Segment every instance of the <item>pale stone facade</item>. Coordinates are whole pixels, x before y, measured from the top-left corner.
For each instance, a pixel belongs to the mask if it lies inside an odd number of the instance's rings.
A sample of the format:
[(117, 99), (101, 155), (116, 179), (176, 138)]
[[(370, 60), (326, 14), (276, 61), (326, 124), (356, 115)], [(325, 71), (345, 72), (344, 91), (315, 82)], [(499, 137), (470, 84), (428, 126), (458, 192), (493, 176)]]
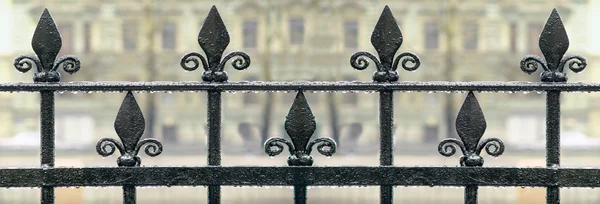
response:
[[(384, 4), (389, 4), (404, 34), (404, 43), (400, 51), (411, 51), (420, 56), (423, 64), (417, 72), (400, 71), (401, 81), (444, 81), (450, 79), (444, 75), (448, 45), (445, 33), (448, 4), (443, 1), (430, 0), (417, 2), (406, 0), (385, 1), (347, 0), (318, 1), (264, 0), (217, 1), (153, 1), (154, 42), (146, 41), (143, 0), (131, 1), (15, 0), (6, 2), (10, 19), (2, 19), (2, 25), (11, 28), (1, 41), (8, 46), (2, 48), (1, 81), (31, 81), (31, 73), (21, 74), (12, 68), (12, 58), (19, 54), (32, 53), (30, 41), (42, 7), (48, 7), (65, 39), (63, 51), (78, 56), (82, 62), (82, 70), (71, 76), (63, 75), (63, 81), (196, 81), (200, 80), (201, 71), (185, 72), (179, 66), (179, 58), (188, 51), (201, 51), (197, 43), (197, 32), (211, 5), (216, 4), (232, 37), (228, 50), (244, 50), (253, 58), (250, 68), (241, 72), (226, 67), (231, 81), (258, 80), (311, 80), (328, 81), (349, 80), (370, 81), (373, 68), (358, 73), (349, 66), (349, 56), (360, 50), (373, 51), (370, 41), (370, 35)], [(594, 2), (570, 0), (484, 1), (461, 1), (457, 17), (454, 58), (456, 65), (452, 81), (537, 81), (537, 73), (530, 77), (519, 70), (519, 61), (525, 54), (537, 54), (537, 36), (552, 8), (557, 7), (564, 21), (571, 43), (569, 52), (587, 56), (590, 65), (582, 75), (569, 73), (570, 81), (596, 81), (593, 76), (598, 76), (594, 63), (595, 55), (588, 42), (595, 42), (589, 35)], [(115, 136), (112, 124), (123, 94), (80, 94), (64, 93), (57, 97), (57, 140), (91, 143), (100, 137)], [(544, 94), (478, 94), (488, 121), (486, 136), (503, 138), (508, 143), (522, 141), (534, 143), (543, 138)], [(417, 144), (439, 140), (445, 136), (444, 107), (445, 93), (396, 93), (395, 130), (397, 144)], [(206, 98), (204, 93), (156, 93), (157, 113), (154, 136), (166, 141), (205, 144)], [(223, 145), (241, 148), (252, 146), (260, 151), (260, 130), (267, 93), (230, 93), (223, 97)], [(334, 99), (342, 141), (352, 136), (352, 123), (361, 123), (359, 143), (362, 148), (371, 148), (378, 145), (378, 94), (334, 93)], [(39, 109), (36, 94), (6, 94), (0, 96), (5, 103), (0, 104), (0, 137), (7, 137), (25, 131), (37, 131)], [(600, 122), (600, 113), (593, 110), (596, 99), (580, 94), (568, 94), (563, 103), (563, 129), (581, 131), (590, 136), (600, 136), (596, 121)], [(331, 119), (328, 93), (307, 93), (319, 126), (316, 135), (331, 136)], [(294, 93), (274, 93), (270, 136), (284, 135), (283, 121), (293, 98)], [(154, 47), (157, 76), (149, 76), (145, 64), (149, 43)], [(455, 94), (455, 111), (460, 107), (464, 94)], [(145, 107), (147, 93), (136, 94), (141, 106)]]

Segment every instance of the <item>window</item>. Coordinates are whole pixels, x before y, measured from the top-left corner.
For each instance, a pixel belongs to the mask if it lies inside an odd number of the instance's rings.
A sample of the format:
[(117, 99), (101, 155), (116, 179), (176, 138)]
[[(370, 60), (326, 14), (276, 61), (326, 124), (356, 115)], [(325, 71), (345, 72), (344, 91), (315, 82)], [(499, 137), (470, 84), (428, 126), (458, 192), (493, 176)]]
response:
[(428, 22), (424, 24), (425, 40), (425, 49), (438, 49), (439, 47), (439, 28), (437, 23), (435, 22)]
[(83, 50), (84, 48), (84, 53), (90, 53), (91, 49), (91, 23), (87, 22), (84, 25), (84, 43)]
[(527, 48), (528, 54), (537, 54), (537, 55), (541, 54), (541, 52), (539, 48), (539, 37), (543, 27), (541, 23), (529, 23), (528, 25), (527, 38), (528, 36), (527, 43)]
[(355, 20), (348, 20), (344, 22), (344, 42), (345, 48), (357, 48), (358, 46), (358, 22)]
[(94, 118), (89, 114), (85, 114), (72, 113), (68, 114), (60, 115), (56, 117), (56, 133), (57, 143), (62, 142), (68, 142), (74, 144), (85, 144), (90, 142), (96, 138), (94, 134), (95, 122)]
[[(545, 125), (544, 118), (537, 115), (526, 114), (520, 113), (509, 113), (506, 119), (506, 136), (507, 142), (517, 143), (527, 145), (535, 144), (544, 138), (544, 133)], [(538, 94), (532, 94), (535, 95), (540, 95)]]
[(122, 25), (122, 31), (123, 49), (127, 51), (132, 51), (137, 49), (137, 40), (138, 34), (137, 23), (134, 21), (125, 21)]
[(257, 46), (257, 22), (254, 20), (248, 20), (244, 21), (242, 27), (243, 25), (242, 31), (243, 29), (242, 37), (243, 35), (243, 47), (246, 48), (256, 48)]
[(164, 93), (166, 94), (162, 94), (161, 99), (163, 105), (171, 105), (175, 103), (176, 101), (177, 96), (174, 94), (168, 93)]
[(162, 137), (164, 142), (167, 143), (177, 143), (178, 139), (178, 131), (177, 126), (173, 125), (162, 125)]
[(61, 23), (58, 25), (58, 29), (61, 35), (62, 39), (62, 46), (60, 51), (60, 55), (71, 54), (72, 54), (73, 50), (73, 43), (74, 39), (73, 32), (73, 27), (71, 23)]
[(305, 93), (305, 96), (309, 105), (317, 105), (319, 102), (320, 100), (319, 96), (321, 95), (314, 93)]
[(282, 103), (285, 105), (291, 105), (293, 102), (295, 98), (295, 94), (297, 93), (292, 92), (291, 93), (282, 95)]
[(478, 39), (479, 31), (477, 22), (472, 21), (468, 21), (463, 24), (463, 49), (466, 50), (476, 50), (478, 47)]
[(162, 48), (167, 50), (171, 50), (176, 48), (176, 32), (177, 26), (175, 23), (167, 21), (163, 25), (161, 34), (162, 38)]
[(304, 20), (301, 18), (293, 18), (289, 20), (290, 28), (290, 43), (293, 44), (297, 45), (298, 44), (302, 44), (304, 40)]
[(363, 132), (363, 126), (361, 123), (355, 122), (350, 124), (345, 128), (345, 132), (341, 139), (342, 141), (347, 152), (347, 153), (351, 153), (355, 152), (355, 149), (360, 145), (359, 142), (361, 136)]
[(255, 135), (252, 129), (251, 123), (243, 122), (238, 124), (238, 132), (244, 141), (246, 142), (251, 140), (254, 139)]
[[(244, 93), (243, 96), (243, 101), (244, 105), (258, 104), (259, 100), (258, 98), (258, 94), (254, 93)], [(254, 76), (250, 76), (245, 79), (248, 81), (258, 81), (258, 77)]]
[[(357, 105), (358, 101), (358, 94), (354, 93), (346, 93), (342, 95), (343, 99), (342, 100), (343, 104), (352, 105)], [(354, 77), (350, 76), (346, 76), (342, 79), (345, 81), (354, 81), (357, 79)]]
[(509, 48), (511, 52), (516, 52), (517, 50), (517, 24), (514, 22), (513, 21), (510, 25), (509, 36)]
[(355, 143), (357, 142), (363, 131), (363, 126), (361, 123), (355, 122), (348, 125), (347, 138)]
[[(323, 95), (319, 93), (309, 93), (305, 92), (304, 94), (306, 99), (310, 106), (315, 106), (319, 104), (320, 100), (320, 98), (319, 97)], [(288, 106), (288, 107), (292, 105), (295, 99), (297, 92), (293, 92), (283, 95), (283, 99), (282, 101), (285, 105), (283, 106)]]

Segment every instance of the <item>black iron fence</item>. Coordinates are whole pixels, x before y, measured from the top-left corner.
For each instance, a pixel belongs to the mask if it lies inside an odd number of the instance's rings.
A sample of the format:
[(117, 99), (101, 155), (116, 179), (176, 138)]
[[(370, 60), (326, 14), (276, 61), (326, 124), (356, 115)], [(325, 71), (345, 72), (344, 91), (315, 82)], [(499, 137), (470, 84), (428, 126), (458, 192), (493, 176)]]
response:
[[(231, 59), (234, 69), (242, 70), (250, 67), (250, 57), (243, 52), (233, 52), (222, 56), (229, 42), (229, 35), (217, 9), (212, 7), (199, 33), (198, 41), (205, 55), (195, 52), (184, 55), (180, 63), (185, 70), (192, 71), (203, 66), (202, 82), (81, 82), (61, 83), (58, 67), (71, 74), (79, 70), (80, 62), (76, 57), (66, 56), (56, 59), (61, 47), (61, 37), (47, 9), (43, 12), (33, 37), (32, 46), (37, 56), (22, 56), (15, 59), (15, 67), (23, 73), (35, 67), (34, 83), (0, 83), (0, 92), (41, 92), (41, 168), (0, 169), (0, 187), (41, 187), (41, 204), (54, 203), (54, 188), (76, 186), (123, 186), (123, 203), (136, 203), (136, 186), (208, 186), (208, 203), (220, 203), (220, 186), (294, 186), (294, 203), (306, 203), (307, 186), (380, 186), (380, 203), (392, 203), (394, 186), (459, 186), (465, 188), (465, 203), (477, 203), (478, 186), (530, 186), (547, 188), (547, 203), (560, 203), (560, 187), (600, 187), (600, 168), (560, 168), (560, 92), (600, 92), (600, 83), (568, 83), (564, 66), (577, 73), (586, 67), (585, 59), (578, 56), (564, 56), (570, 43), (557, 11), (553, 10), (540, 36), (539, 45), (544, 57), (528, 56), (521, 61), (520, 68), (529, 75), (541, 67), (541, 82), (398, 82), (397, 67), (412, 71), (420, 66), (419, 58), (414, 54), (407, 52), (395, 55), (403, 40), (402, 34), (389, 8), (385, 7), (371, 37), (371, 41), (377, 52), (377, 56), (367, 52), (358, 52), (350, 58), (351, 67), (361, 70), (367, 68), (370, 62), (376, 65), (372, 82), (229, 82), (224, 68)], [(222, 91), (298, 91), (286, 119), (285, 128), (289, 138), (269, 138), (263, 148), (268, 156), (275, 156), (289, 150), (288, 167), (221, 167), (221, 95)], [(312, 149), (331, 157), (336, 151), (336, 142), (329, 138), (311, 139), (316, 127), (315, 118), (304, 95), (305, 91), (377, 91), (380, 95), (380, 166), (312, 167), (313, 162)], [(138, 155), (142, 149), (148, 156), (158, 156), (163, 150), (162, 142), (151, 138), (141, 139), (146, 126), (143, 114), (134, 97), (133, 92), (158, 92), (163, 91), (208, 91), (208, 166), (196, 167), (139, 167), (142, 161)], [(451, 156), (461, 150), (460, 167), (403, 167), (393, 165), (393, 95), (394, 91), (461, 92), (468, 93), (455, 121), (458, 138), (447, 138), (438, 145), (438, 152), (444, 156)], [(492, 156), (500, 156), (506, 149), (501, 139), (495, 138), (481, 139), (486, 128), (486, 120), (474, 93), (486, 91), (526, 92), (534, 91), (547, 93), (546, 114), (546, 168), (482, 167), (485, 161), (479, 154), (483, 151)], [(96, 150), (102, 156), (108, 156), (120, 151), (116, 167), (55, 168), (54, 96), (56, 91), (105, 92), (127, 92), (118, 112), (114, 126), (119, 139), (104, 138), (97, 142)]]

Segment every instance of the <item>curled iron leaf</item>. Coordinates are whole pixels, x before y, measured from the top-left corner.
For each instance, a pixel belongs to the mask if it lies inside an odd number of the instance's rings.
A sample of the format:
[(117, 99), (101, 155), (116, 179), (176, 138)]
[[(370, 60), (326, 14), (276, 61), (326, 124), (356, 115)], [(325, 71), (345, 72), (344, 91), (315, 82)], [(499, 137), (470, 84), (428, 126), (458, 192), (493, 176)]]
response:
[(331, 156), (336, 152), (336, 148), (337, 144), (336, 143), (333, 139), (329, 138), (322, 137), (311, 141), (307, 146), (306, 150), (309, 155), (311, 154), (312, 148), (315, 144), (319, 144), (317, 147), (318, 152), (326, 156)]
[(283, 148), (283, 144), (287, 145), (289, 151), (292, 155), (295, 150), (294, 146), (290, 141), (280, 137), (269, 138), (265, 143), (264, 146), (265, 153), (272, 157), (278, 155), (283, 152), (284, 146)]
[(102, 156), (105, 157), (112, 155), (115, 151), (117, 149), (118, 149), (122, 156), (125, 153), (124, 148), (124, 146), (118, 141), (112, 138), (102, 138), (97, 142), (96, 149), (97, 153)]
[(478, 156), (485, 147), (486, 152), (488, 155), (496, 157), (500, 155), (504, 152), (505, 146), (503, 142), (500, 139), (496, 138), (490, 138), (483, 140), (477, 147), (476, 152)]
[(453, 138), (448, 138), (443, 140), (442, 140), (438, 146), (438, 152), (442, 155), (448, 157), (454, 155), (456, 152), (456, 146), (458, 146), (461, 150), (463, 154), (466, 154), (466, 148), (463, 142), (457, 139)]
[(383, 68), (383, 67), (378, 58), (372, 54), (368, 52), (362, 52), (362, 51), (356, 53), (352, 55), (350, 59), (350, 63), (352, 67), (358, 70), (362, 70), (366, 69), (369, 65), (370, 64), (366, 58), (368, 58), (375, 63), (377, 71), (385, 71), (381, 69)]
[[(191, 52), (186, 54), (181, 58), (180, 64), (183, 69), (187, 71), (193, 71), (197, 69), (200, 65), (200, 61), (201, 62), (204, 69), (204, 70), (208, 70), (208, 65), (205, 57), (200, 54), (200, 53), (195, 52)], [(188, 64), (191, 63), (191, 66)]]
[[(408, 71), (413, 71), (419, 68), (421, 63), (419, 58), (416, 54), (409, 52), (404, 52), (397, 56), (392, 66), (392, 71), (396, 71), (400, 60), (402, 59), (401, 65), (403, 69), (407, 70)], [(408, 64), (409, 61), (412, 64)]]
[(163, 147), (160, 141), (157, 140), (152, 138), (148, 138), (141, 140), (136, 146), (134, 151), (134, 155), (138, 155), (140, 148), (145, 145), (146, 146), (144, 150), (147, 155), (152, 157), (157, 156), (161, 154), (163, 150)]
[(80, 69), (81, 65), (81, 64), (80, 60), (76, 57), (71, 55), (65, 55), (56, 60), (52, 69), (52, 71), (57, 71), (59, 66), (62, 64), (63, 66), (63, 70), (70, 74), (72, 74), (76, 72)]
[(569, 55), (571, 56), (566, 56), (562, 58), (558, 67), (560, 72), (562, 72), (564, 68), (564, 66), (568, 64), (568, 68), (572, 70), (573, 72), (577, 73), (582, 71), (586, 68), (587, 64), (586, 60), (584, 57), (576, 55)]
[(542, 67), (544, 71), (550, 71), (548, 68), (547, 63), (543, 59), (538, 56), (533, 55), (529, 55), (525, 57), (520, 61), (520, 66), (521, 70), (528, 74), (532, 74), (537, 70), (540, 65)]
[(239, 51), (235, 51), (237, 52), (232, 52), (228, 54), (223, 58), (216, 71), (223, 71), (225, 65), (231, 58), (235, 58), (234, 59), (231, 64), (233, 68), (237, 69), (238, 70), (243, 70), (249, 67), (251, 62), (250, 58), (246, 53)]
[(37, 72), (41, 72), (42, 68), (41, 62), (37, 56), (23, 55), (16, 58), (15, 57), (14, 63), (14, 67), (19, 71), (23, 73), (25, 73), (32, 69), (34, 67), (39, 71)]

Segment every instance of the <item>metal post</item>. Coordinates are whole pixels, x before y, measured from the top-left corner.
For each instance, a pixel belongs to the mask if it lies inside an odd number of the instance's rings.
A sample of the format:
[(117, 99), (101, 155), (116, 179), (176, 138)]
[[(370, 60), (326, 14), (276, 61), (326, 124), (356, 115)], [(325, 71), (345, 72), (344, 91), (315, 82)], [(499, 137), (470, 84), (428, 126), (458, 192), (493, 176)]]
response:
[(307, 198), (307, 186), (303, 185), (296, 185), (298, 186), (294, 186), (294, 204), (306, 204)]
[[(221, 91), (209, 91), (208, 94), (208, 166), (221, 166), (221, 148), (220, 144), (221, 118)], [(220, 203), (220, 186), (209, 186), (208, 191), (208, 204), (216, 204)]]
[(123, 204), (136, 204), (136, 187), (131, 185), (125, 185), (127, 186), (123, 186)]
[[(40, 115), (41, 131), (41, 151), (40, 155), (42, 168), (53, 168), (55, 164), (55, 116), (54, 91), (41, 91)], [(53, 204), (55, 196), (54, 195), (54, 187), (50, 186), (43, 186), (41, 190), (41, 204)]]
[(464, 203), (467, 204), (477, 204), (478, 202), (478, 186), (474, 185), (470, 185), (465, 187)]
[[(393, 91), (380, 91), (380, 108), (379, 112), (380, 116), (380, 163), (381, 166), (389, 166), (393, 165)], [(382, 185), (380, 188), (380, 203), (385, 204), (389, 204), (393, 203), (393, 186)]]
[[(558, 168), (560, 165), (560, 110), (560, 91), (547, 91), (546, 110), (546, 163), (547, 167), (552, 168)], [(547, 188), (547, 192), (546, 199), (548, 204), (556, 204), (560, 203), (560, 191), (559, 187), (555, 186), (550, 186)]]

